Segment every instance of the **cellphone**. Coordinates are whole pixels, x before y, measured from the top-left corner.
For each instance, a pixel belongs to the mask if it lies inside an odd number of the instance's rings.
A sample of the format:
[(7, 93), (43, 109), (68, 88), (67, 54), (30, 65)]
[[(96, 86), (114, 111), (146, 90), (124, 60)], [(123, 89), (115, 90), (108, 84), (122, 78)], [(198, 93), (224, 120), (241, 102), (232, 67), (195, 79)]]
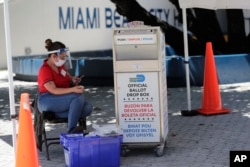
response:
[(84, 76), (85, 75), (80, 75), (82, 76), (79, 76), (80, 81)]
[(85, 75), (82, 75), (78, 77), (78, 80), (76, 84), (77, 86), (79, 84), (84, 76)]

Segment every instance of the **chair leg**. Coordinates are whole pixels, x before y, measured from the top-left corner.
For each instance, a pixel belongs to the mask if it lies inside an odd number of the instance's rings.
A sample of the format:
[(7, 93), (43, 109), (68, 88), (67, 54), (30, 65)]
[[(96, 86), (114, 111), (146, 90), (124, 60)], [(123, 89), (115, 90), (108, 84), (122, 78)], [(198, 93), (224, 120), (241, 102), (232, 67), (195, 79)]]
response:
[(49, 147), (48, 145), (46, 133), (45, 127), (43, 127), (43, 131), (44, 141), (45, 145), (46, 153), (47, 160), (50, 160), (49, 152), (48, 148), (49, 150), (48, 146)]
[(44, 124), (43, 131), (43, 141), (41, 142), (44, 142), (46, 151), (46, 156), (47, 160), (50, 160), (49, 147), (50, 145), (55, 144), (60, 144), (60, 138), (58, 137), (51, 138), (47, 138), (46, 129), (45, 131), (45, 126)]

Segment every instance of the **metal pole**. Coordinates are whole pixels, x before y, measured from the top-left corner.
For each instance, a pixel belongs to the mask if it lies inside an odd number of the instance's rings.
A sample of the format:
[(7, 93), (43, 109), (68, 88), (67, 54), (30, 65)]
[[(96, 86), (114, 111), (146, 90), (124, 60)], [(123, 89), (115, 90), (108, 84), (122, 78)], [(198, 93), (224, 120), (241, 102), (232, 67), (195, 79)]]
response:
[(13, 126), (13, 132), (12, 137), (13, 145), (14, 157), (16, 154), (16, 114), (15, 110), (14, 91), (13, 81), (12, 62), (12, 58), (11, 47), (10, 32), (9, 15), (8, 4), (8, 0), (4, 0), (3, 2), (4, 8), (4, 14), (5, 32), (6, 48), (7, 60), (8, 76), (9, 88), (9, 92), (10, 110), (11, 118)]
[(188, 48), (187, 29), (187, 22), (186, 18), (187, 20), (186, 13), (186, 9), (185, 7), (182, 11), (183, 15), (182, 14), (183, 18), (183, 29), (184, 45), (184, 49), (185, 63), (186, 75), (186, 79), (187, 95), (187, 104), (188, 110), (191, 110), (191, 105), (190, 90), (190, 86), (189, 69), (189, 62), (188, 55), (189, 57)]
[(187, 106), (188, 110), (185, 110), (181, 111), (181, 114), (184, 116), (190, 116), (197, 115), (197, 111), (193, 110), (192, 112), (191, 109), (191, 101), (190, 84), (189, 67), (189, 59), (188, 46), (187, 25), (186, 8), (183, 8), (182, 10), (183, 26), (183, 30), (184, 46), (184, 52), (185, 60), (184, 60), (186, 72), (186, 79), (187, 95)]

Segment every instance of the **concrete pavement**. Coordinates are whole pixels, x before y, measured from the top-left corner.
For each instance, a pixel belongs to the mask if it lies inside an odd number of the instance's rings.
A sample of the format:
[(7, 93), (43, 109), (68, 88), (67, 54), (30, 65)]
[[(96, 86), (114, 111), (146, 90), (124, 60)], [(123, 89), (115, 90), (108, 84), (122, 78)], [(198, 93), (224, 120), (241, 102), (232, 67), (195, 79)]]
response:
[[(190, 117), (181, 116), (180, 111), (187, 109), (186, 88), (168, 88), (168, 94), (169, 130), (165, 154), (161, 157), (156, 157), (152, 150), (147, 148), (139, 148), (131, 150), (127, 157), (121, 157), (121, 167), (155, 167), (153, 166), (163, 167), (167, 166), (172, 167), (229, 167), (229, 154), (231, 150), (246, 150), (250, 151), (250, 133), (249, 129), (250, 125), (250, 83), (235, 83), (237, 84), (220, 85), (221, 98), (224, 107), (231, 109), (230, 113), (221, 115), (205, 116), (201, 115)], [(9, 116), (10, 114), (7, 75), (7, 71), (0, 71), (0, 166), (5, 167), (10, 167), (14, 166), (14, 154), (12, 144), (12, 123)], [(113, 123), (116, 121), (114, 107), (114, 91), (113, 87), (87, 87), (86, 97), (95, 107), (93, 114), (89, 117), (87, 122), (89, 127), (94, 123)], [(61, 145), (52, 145), (50, 148), (51, 161), (46, 160), (45, 152), (38, 152), (41, 167), (64, 167), (65, 163), (63, 149)], [(27, 82), (14, 80), (15, 90), (15, 105), (16, 111), (19, 111), (19, 102), (21, 93), (28, 92), (31, 100), (35, 97), (37, 83), (33, 82)], [(191, 87), (192, 109), (197, 109), (201, 107), (202, 91), (202, 87)], [(53, 130), (53, 133), (60, 133), (66, 129), (66, 126), (53, 125), (46, 128)]]

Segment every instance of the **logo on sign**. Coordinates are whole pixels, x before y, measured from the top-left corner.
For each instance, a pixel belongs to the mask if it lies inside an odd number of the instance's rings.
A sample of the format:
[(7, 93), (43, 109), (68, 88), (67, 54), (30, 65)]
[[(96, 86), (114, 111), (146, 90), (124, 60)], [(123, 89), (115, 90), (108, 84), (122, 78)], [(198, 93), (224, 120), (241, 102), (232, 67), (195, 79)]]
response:
[(145, 76), (142, 74), (137, 74), (135, 78), (129, 78), (129, 81), (132, 82), (144, 82), (145, 80)]

